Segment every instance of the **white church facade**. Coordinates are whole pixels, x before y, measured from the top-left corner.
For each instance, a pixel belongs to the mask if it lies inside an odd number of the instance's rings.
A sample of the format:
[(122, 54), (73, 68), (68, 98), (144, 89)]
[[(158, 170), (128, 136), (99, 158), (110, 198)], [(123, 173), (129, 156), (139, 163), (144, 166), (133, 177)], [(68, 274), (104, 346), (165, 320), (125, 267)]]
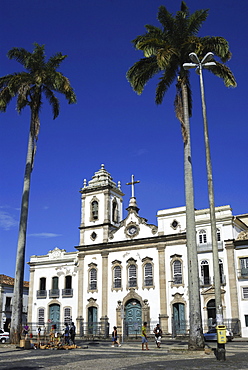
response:
[[(180, 207), (157, 211), (157, 225), (148, 224), (146, 219), (140, 216), (134, 193), (134, 178), (131, 182), (132, 193), (127, 210), (127, 216), (123, 219), (123, 195), (120, 184), (116, 185), (111, 176), (102, 165), (89, 182), (85, 180), (81, 193), (81, 205), (80, 242), (73, 253), (57, 248), (42, 256), (31, 256), (29, 264), (30, 268), (28, 322), (41, 326), (56, 324), (59, 328), (61, 323), (75, 321), (78, 335), (93, 334), (99, 331), (103, 334), (115, 325), (123, 335), (139, 335), (142, 322), (147, 321), (152, 327), (159, 321), (165, 334), (186, 334), (188, 329), (187, 323), (189, 315), (186, 228), (186, 207)], [(248, 336), (248, 215), (233, 216), (230, 206), (216, 207), (216, 216), (223, 313), (225, 322), (237, 335)], [(195, 211), (201, 305), (204, 331), (215, 322), (214, 281), (209, 209)]]

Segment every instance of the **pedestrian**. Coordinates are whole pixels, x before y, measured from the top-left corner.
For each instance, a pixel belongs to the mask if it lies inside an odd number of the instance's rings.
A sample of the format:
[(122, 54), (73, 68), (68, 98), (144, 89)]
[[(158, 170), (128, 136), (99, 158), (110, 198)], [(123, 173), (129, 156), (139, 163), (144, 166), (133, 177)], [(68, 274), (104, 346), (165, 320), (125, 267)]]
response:
[(142, 334), (141, 332), (142, 340), (142, 350), (144, 350), (144, 346), (145, 344), (146, 350), (149, 350), (148, 346), (147, 333), (147, 322), (144, 322), (143, 326), (142, 327)]
[(115, 344), (120, 347), (122, 345), (118, 343), (117, 338), (117, 327), (115, 326), (113, 327), (112, 338), (112, 347), (115, 347)]
[(155, 339), (155, 341), (158, 349), (159, 347), (160, 349), (161, 344), (162, 330), (163, 329), (161, 329), (159, 324), (158, 323), (154, 329)]
[(26, 325), (23, 327), (23, 335), (25, 336), (25, 340), (29, 339), (28, 338), (28, 335), (29, 327), (30, 326)]
[(74, 345), (75, 345), (75, 340), (76, 328), (74, 324), (74, 322), (71, 323), (70, 332), (70, 338)]
[(65, 340), (65, 344), (68, 344), (69, 346), (69, 328), (68, 323), (65, 323), (64, 336)]

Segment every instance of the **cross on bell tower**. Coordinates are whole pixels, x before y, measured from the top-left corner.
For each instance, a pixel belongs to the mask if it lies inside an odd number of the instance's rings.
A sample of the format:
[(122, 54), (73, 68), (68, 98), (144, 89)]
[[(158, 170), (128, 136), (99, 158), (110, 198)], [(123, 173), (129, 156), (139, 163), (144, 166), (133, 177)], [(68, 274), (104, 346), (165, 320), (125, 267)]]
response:
[(134, 175), (132, 175), (131, 178), (131, 182), (125, 184), (127, 185), (131, 185), (131, 195), (132, 193), (131, 197), (133, 198), (135, 197), (134, 194), (134, 184), (140, 183), (140, 182), (139, 180), (135, 181), (134, 180)]
[(125, 184), (127, 185), (131, 185), (131, 197), (129, 203), (129, 205), (127, 209), (128, 211), (133, 210), (135, 210), (137, 213), (139, 210), (139, 209), (137, 205), (135, 196), (134, 195), (134, 185), (138, 183), (140, 183), (140, 181), (138, 180), (135, 181), (134, 179), (134, 175), (132, 175), (131, 178), (131, 182)]

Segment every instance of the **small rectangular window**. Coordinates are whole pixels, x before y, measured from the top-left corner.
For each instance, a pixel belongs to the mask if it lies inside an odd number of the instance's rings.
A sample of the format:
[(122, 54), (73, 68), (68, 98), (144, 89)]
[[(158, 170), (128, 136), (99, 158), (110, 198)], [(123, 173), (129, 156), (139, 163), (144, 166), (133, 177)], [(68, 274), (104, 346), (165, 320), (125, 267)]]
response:
[(248, 315), (245, 315), (245, 326), (248, 327)]
[(244, 287), (242, 288), (243, 292), (243, 299), (248, 299), (248, 287)]
[(136, 287), (137, 285), (136, 270), (136, 266), (134, 265), (130, 265), (128, 272), (129, 270), (129, 287)]
[(121, 288), (121, 268), (120, 266), (116, 266), (114, 269), (114, 288)]
[(71, 309), (69, 308), (64, 308), (64, 322), (70, 324), (71, 322)]
[(90, 290), (96, 290), (97, 288), (97, 270), (94, 268), (93, 267), (90, 271)]
[(38, 324), (40, 325), (44, 325), (44, 320), (45, 314), (44, 316), (45, 312), (44, 308), (39, 308), (38, 313)]

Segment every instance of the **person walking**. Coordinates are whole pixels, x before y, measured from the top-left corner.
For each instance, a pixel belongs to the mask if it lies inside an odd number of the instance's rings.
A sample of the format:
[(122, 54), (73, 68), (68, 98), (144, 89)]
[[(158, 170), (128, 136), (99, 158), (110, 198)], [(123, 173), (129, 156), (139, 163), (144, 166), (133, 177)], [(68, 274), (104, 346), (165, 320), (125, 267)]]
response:
[(117, 338), (117, 327), (115, 326), (113, 327), (112, 338), (112, 347), (116, 347), (115, 346), (116, 343), (120, 348), (121, 344), (118, 343)]
[(159, 324), (157, 324), (153, 331), (155, 335), (155, 341), (158, 349), (159, 347), (160, 349), (161, 344), (162, 330), (163, 329), (161, 329)]
[(69, 328), (68, 323), (65, 323), (64, 334), (65, 344), (69, 345)]
[(70, 338), (74, 345), (75, 345), (75, 340), (76, 328), (74, 324), (74, 322), (71, 323), (70, 332)]
[(145, 345), (147, 351), (148, 350), (149, 350), (148, 346), (147, 331), (147, 322), (144, 322), (143, 326), (142, 327), (142, 331), (141, 335), (142, 339), (142, 350), (146, 349), (144, 347)]

